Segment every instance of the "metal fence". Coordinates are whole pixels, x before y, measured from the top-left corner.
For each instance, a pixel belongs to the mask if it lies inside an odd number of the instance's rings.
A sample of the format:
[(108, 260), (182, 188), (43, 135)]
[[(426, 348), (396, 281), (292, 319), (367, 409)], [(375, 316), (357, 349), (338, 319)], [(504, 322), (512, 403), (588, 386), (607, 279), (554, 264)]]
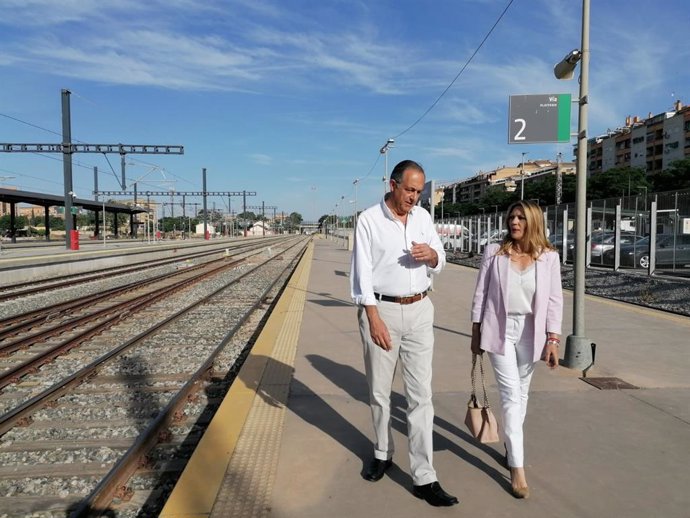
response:
[[(586, 221), (587, 237), (586, 266), (608, 267), (617, 270), (621, 268), (634, 268), (646, 270), (650, 275), (655, 272), (690, 273), (690, 188), (682, 191), (654, 193), (592, 201), (588, 204)], [(487, 244), (500, 241), (505, 233), (505, 213), (496, 211), (459, 218), (446, 218), (437, 222), (437, 230), (446, 249), (466, 253), (480, 253)], [(547, 236), (558, 249), (564, 263), (572, 262), (574, 258), (575, 230), (575, 203), (547, 206), (543, 208)]]

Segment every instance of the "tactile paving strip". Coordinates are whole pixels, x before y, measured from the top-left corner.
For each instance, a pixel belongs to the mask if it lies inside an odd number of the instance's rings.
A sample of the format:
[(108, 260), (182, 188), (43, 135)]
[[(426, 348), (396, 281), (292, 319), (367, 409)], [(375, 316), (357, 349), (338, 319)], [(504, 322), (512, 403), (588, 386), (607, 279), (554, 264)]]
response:
[[(280, 446), (289, 388), (292, 377), (294, 361), (306, 296), (306, 288), (311, 266), (303, 268), (300, 276), (287, 286), (294, 288), (294, 294), (272, 352), (269, 357), (250, 412), (225, 475), (224, 481), (218, 494), (210, 517), (258, 518), (267, 516), (270, 511), (270, 500)], [(310, 265), (313, 248), (310, 248), (304, 260)]]

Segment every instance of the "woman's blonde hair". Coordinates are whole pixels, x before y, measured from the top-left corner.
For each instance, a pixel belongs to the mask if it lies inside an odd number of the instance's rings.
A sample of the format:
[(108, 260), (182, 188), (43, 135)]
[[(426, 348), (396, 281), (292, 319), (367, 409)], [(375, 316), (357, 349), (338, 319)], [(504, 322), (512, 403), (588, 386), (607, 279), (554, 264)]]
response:
[(529, 254), (532, 258), (536, 259), (543, 253), (548, 250), (555, 250), (555, 248), (547, 239), (544, 226), (543, 213), (540, 208), (536, 203), (524, 200), (514, 202), (508, 208), (504, 222), (507, 232), (496, 255), (509, 253), (515, 241), (511, 238), (509, 221), (512, 211), (516, 208), (521, 208), (526, 218), (526, 228), (523, 251)]

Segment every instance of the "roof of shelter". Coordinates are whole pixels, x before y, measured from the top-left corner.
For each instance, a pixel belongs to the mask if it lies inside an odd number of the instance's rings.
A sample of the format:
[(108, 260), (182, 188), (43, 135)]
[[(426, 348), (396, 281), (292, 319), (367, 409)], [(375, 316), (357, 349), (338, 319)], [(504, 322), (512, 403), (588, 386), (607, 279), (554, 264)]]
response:
[[(11, 203), (26, 203), (41, 206), (65, 206), (64, 196), (41, 193), (11, 189), (0, 188), (0, 202)], [(130, 214), (147, 212), (147, 208), (141, 207), (109, 202), (104, 203), (99, 201), (78, 198), (74, 198), (71, 204), (75, 207), (81, 207), (88, 210), (99, 211), (105, 206), (106, 211), (126, 213)]]

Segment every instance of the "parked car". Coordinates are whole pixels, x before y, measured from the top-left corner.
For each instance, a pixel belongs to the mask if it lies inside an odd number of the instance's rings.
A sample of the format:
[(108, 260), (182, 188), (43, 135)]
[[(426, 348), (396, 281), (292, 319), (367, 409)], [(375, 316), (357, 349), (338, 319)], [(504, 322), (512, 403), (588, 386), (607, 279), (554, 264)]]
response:
[[(681, 267), (690, 265), (690, 235), (676, 235), (674, 247), (674, 236), (667, 234), (661, 234), (656, 236), (656, 266), (672, 266)], [(650, 243), (650, 238), (647, 236), (631, 244), (621, 245), (620, 250), (620, 262), (621, 266), (648, 268), (650, 259), (649, 253)], [(614, 248), (603, 252), (604, 264), (613, 264), (614, 260)]]
[(501, 241), (507, 232), (507, 229), (493, 229), (488, 237), (486, 232), (481, 235), (480, 240), (480, 246), (485, 246), (489, 244)]
[[(594, 233), (591, 237), (591, 264), (604, 264), (603, 256), (606, 251), (614, 249), (615, 245), (615, 232), (609, 231), (604, 231), (606, 232)], [(621, 245), (634, 243), (643, 237), (629, 232), (620, 232), (620, 241)]]
[[(549, 241), (555, 246), (559, 254), (562, 258), (563, 246), (563, 233), (554, 233), (549, 236)], [(575, 236), (573, 233), (569, 233), (566, 235), (567, 245), (567, 253), (566, 260), (572, 261), (574, 258), (575, 240)]]

